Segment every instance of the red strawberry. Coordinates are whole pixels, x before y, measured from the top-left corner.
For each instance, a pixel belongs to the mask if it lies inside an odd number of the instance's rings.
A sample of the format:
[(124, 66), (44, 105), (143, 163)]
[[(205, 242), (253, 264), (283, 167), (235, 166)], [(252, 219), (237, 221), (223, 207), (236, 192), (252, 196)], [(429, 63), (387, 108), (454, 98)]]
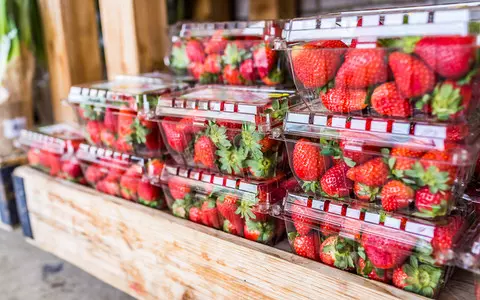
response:
[(226, 128), (226, 133), (227, 139), (231, 142), (233, 142), (234, 138), (240, 133), (242, 126), (242, 124), (237, 122), (233, 122), (228, 120), (217, 120), (216, 123), (219, 127)]
[(203, 62), (205, 58), (205, 54), (203, 46), (201, 42), (197, 40), (192, 39), (187, 42), (186, 47), (186, 51), (188, 59), (192, 62)]
[(93, 185), (97, 183), (99, 181), (103, 179), (106, 175), (106, 173), (102, 171), (100, 166), (92, 164), (93, 165), (88, 166), (88, 167), (85, 172), (85, 177), (87, 181), (88, 182)]
[(62, 167), (62, 172), (67, 180), (70, 180), (76, 182), (81, 180), (82, 178), (82, 170), (80, 165), (77, 161), (73, 160), (68, 160), (63, 162)]
[(204, 72), (215, 74), (220, 73), (221, 71), (221, 56), (217, 54), (211, 54), (207, 56), (206, 59), (204, 63)]
[(282, 70), (280, 69), (275, 69), (267, 76), (261, 78), (261, 82), (262, 81), (264, 85), (269, 86), (274, 86), (279, 84), (283, 82), (284, 78), (284, 74)]
[(203, 224), (207, 226), (219, 229), (221, 228), (221, 221), (216, 204), (215, 200), (211, 199), (208, 199), (202, 203), (201, 210), (201, 219)]
[(272, 69), (276, 62), (277, 57), (277, 53), (270, 47), (264, 43), (262, 43), (257, 46), (253, 52), (253, 56), (254, 66), (257, 70), (258, 74), (260, 78), (267, 77)]
[(464, 124), (452, 124), (447, 126), (446, 133), (446, 140), (450, 141), (455, 142), (461, 141), (467, 137), (469, 133), (469, 129), (468, 125)]
[(306, 182), (304, 183), (303, 188), (307, 191), (315, 192), (318, 188), (318, 180), (326, 171), (331, 166), (331, 161), (329, 157), (320, 154), (320, 148), (312, 143), (311, 141), (302, 138), (296, 142), (293, 152), (293, 160), (292, 158), (293, 169), (298, 178)]
[(394, 270), (393, 277), (392, 281), (394, 285), (395, 286), (399, 288), (403, 289), (409, 284), (405, 281), (408, 279), (408, 275), (404, 272), (402, 267), (399, 267)]
[(433, 217), (446, 215), (448, 206), (448, 204), (451, 200), (451, 191), (443, 191), (439, 190), (434, 193), (431, 192), (429, 187), (424, 187), (416, 191), (415, 198), (415, 205), (417, 209), (421, 214), (429, 217)]
[(260, 222), (254, 221), (247, 219), (244, 226), (244, 237), (247, 239), (263, 243), (268, 243), (273, 239), (274, 235), (274, 225), (272, 221), (268, 221)]
[(437, 36), (433, 37), (424, 37), (416, 43), (414, 50), (415, 54), (422, 58), (427, 65), (442, 76), (451, 79), (458, 79), (466, 75), (475, 59), (475, 38), (472, 36)]
[(116, 141), (116, 138), (113, 132), (105, 128), (103, 130), (102, 128), (100, 135), (101, 141), (105, 147), (111, 148), (115, 145)]
[(429, 92), (433, 89), (435, 82), (435, 75), (422, 61), (408, 54), (399, 52), (394, 52), (389, 57), (389, 65), (393, 73), (398, 91), (403, 97), (408, 98), (423, 96), (425, 94)]
[(343, 160), (344, 161), (350, 166), (361, 164), (371, 159), (372, 156), (364, 153), (363, 151), (358, 151), (350, 150), (346, 149), (347, 143), (345, 140), (341, 140), (339, 144), (339, 148), (341, 152), (342, 159), (339, 159), (335, 161), (337, 163)]
[(333, 214), (325, 214), (321, 217), (319, 229), (323, 237), (327, 237), (333, 235), (337, 235), (340, 231), (344, 221), (344, 218), (340, 216)]
[(383, 209), (386, 211), (396, 211), (408, 207), (410, 202), (412, 201), (415, 193), (414, 190), (402, 182), (397, 180), (391, 180), (383, 186), (382, 190), (380, 195)]
[(177, 125), (178, 119), (166, 117), (161, 123), (163, 130), (164, 137), (167, 143), (171, 148), (173, 150), (177, 152), (184, 152), (189, 143), (191, 139), (190, 135), (184, 132), (177, 129)]
[(434, 231), (434, 235), (431, 241), (431, 243), (435, 257), (439, 263), (443, 263), (443, 256), (448, 257), (448, 253), (452, 250), (460, 231), (464, 224), (464, 220), (459, 216), (453, 216), (448, 219), (448, 224), (443, 226), (436, 226)]
[(254, 68), (252, 59), (247, 59), (241, 63), (239, 70), (242, 77), (246, 82), (251, 83), (255, 80)]
[(134, 129), (134, 125), (133, 125), (136, 118), (136, 113), (132, 111), (129, 109), (123, 109), (119, 111), (118, 120), (118, 134), (119, 138), (124, 138), (132, 135)]
[(88, 121), (86, 125), (87, 135), (92, 144), (99, 145), (101, 144), (101, 132), (103, 128), (103, 124), (99, 121)]
[(218, 210), (222, 216), (230, 222), (235, 228), (239, 235), (243, 235), (244, 222), (240, 214), (237, 214), (237, 210), (239, 206), (238, 202), (240, 201), (238, 196), (233, 194), (224, 194), (217, 198), (216, 203)]
[(443, 172), (448, 172), (448, 179), (447, 184), (451, 184), (457, 176), (457, 170), (455, 166), (451, 164), (452, 157), (451, 153), (446, 151), (436, 150), (430, 150), (421, 157), (421, 163), (426, 170), (430, 167), (434, 167), (438, 169), (438, 171)]
[(349, 195), (351, 190), (353, 187), (353, 182), (345, 176), (347, 172), (350, 168), (343, 161), (328, 170), (323, 176), (320, 181), (322, 190), (328, 195), (332, 197), (344, 197)]
[(97, 183), (96, 188), (98, 191), (111, 195), (116, 196), (120, 195), (120, 188), (118, 183), (114, 181), (106, 180), (106, 179)]
[(297, 80), (306, 88), (316, 88), (324, 86), (331, 80), (334, 78), (335, 74), (341, 63), (341, 57), (347, 47), (341, 40), (327, 40), (325, 41), (318, 41), (310, 42), (300, 46), (294, 46), (291, 51), (291, 58), (293, 71)]
[(371, 230), (364, 230), (361, 239), (361, 244), (368, 258), (375, 268), (384, 269), (392, 269), (399, 266), (408, 258), (415, 246), (416, 240), (411, 236), (398, 233), (387, 229), (385, 230), (378, 228), (378, 225), (374, 225), (369, 228)]
[(217, 30), (212, 36), (206, 44), (205, 42), (205, 53), (209, 54), (216, 53), (222, 53), (224, 50), (226, 46), (228, 41), (226, 37), (223, 36), (223, 30)]
[(368, 186), (382, 186), (388, 179), (389, 174), (389, 170), (388, 166), (384, 162), (382, 157), (377, 157), (362, 164), (354, 167), (348, 170), (346, 174), (350, 180), (364, 184)]
[(203, 126), (201, 125), (194, 124), (194, 119), (190, 117), (183, 117), (183, 118), (179, 120), (176, 126), (176, 130), (177, 130), (186, 134), (195, 134), (201, 131)]
[(165, 165), (163, 161), (159, 159), (151, 159), (147, 164), (146, 168), (148, 176), (153, 177), (158, 177), (162, 174), (164, 166)]
[(159, 201), (161, 201), (162, 193), (160, 189), (160, 187), (153, 185), (147, 180), (140, 180), (138, 187), (137, 194), (138, 192), (138, 201), (142, 204), (152, 207), (156, 207), (160, 208), (162, 203)]
[(62, 169), (62, 163), (61, 158), (58, 154), (52, 153), (48, 153), (47, 155), (49, 170), (50, 168), (49, 172), (51, 176), (58, 176)]
[(238, 231), (237, 233), (236, 229), (230, 221), (226, 220), (224, 220), (223, 227), (223, 231), (236, 235), (238, 235)]
[(196, 140), (194, 147), (194, 162), (201, 165), (206, 168), (212, 169), (215, 168), (216, 155), (215, 153), (217, 148), (210, 138), (207, 136), (203, 135)]
[(137, 199), (137, 190), (140, 180), (141, 179), (137, 176), (133, 176), (129, 174), (125, 173), (120, 179), (120, 192), (122, 197), (127, 200), (136, 201)]
[(188, 215), (189, 220), (190, 220), (196, 223), (202, 223), (202, 213), (199, 207), (195, 206), (191, 206), (189, 210)]
[(408, 99), (403, 97), (398, 93), (397, 88), (394, 82), (387, 82), (377, 87), (374, 91), (371, 97), (371, 104), (374, 110), (378, 113), (382, 115), (388, 116), (403, 117), (409, 117), (412, 113), (412, 108)]
[(417, 160), (416, 159), (416, 158), (420, 158), (424, 153), (424, 151), (418, 150), (414, 148), (410, 147), (396, 147), (392, 149), (391, 156), (395, 158), (395, 163), (394, 168), (397, 170), (407, 170), (412, 169), (413, 166)]
[(233, 66), (231, 65), (226, 65), (223, 71), (223, 75), (224, 81), (228, 84), (236, 85), (240, 85), (244, 83), (242, 82), (241, 78), (241, 74), (239, 70)]
[(141, 117), (139, 117), (140, 122), (136, 124), (136, 132), (137, 144), (141, 144), (144, 143), (147, 150), (156, 151), (164, 147), (160, 135), (158, 124), (154, 122), (146, 120)]
[(315, 238), (313, 233), (308, 235), (303, 236), (297, 235), (297, 234), (293, 232), (288, 234), (290, 242), (291, 242), (294, 250), (296, 254), (307, 258), (314, 259), (316, 258), (315, 249)]
[(379, 193), (381, 188), (377, 187), (372, 187), (358, 182), (354, 182), (354, 192), (356, 196), (357, 199), (368, 202), (375, 201), (376, 197)]
[(377, 48), (371, 49), (349, 49), (345, 56), (345, 61), (339, 69), (335, 78), (335, 85), (339, 87), (343, 87), (356, 89), (361, 88), (366, 88), (372, 85), (384, 82), (387, 80), (388, 69), (385, 61), (386, 53), (383, 49)]
[(174, 199), (179, 200), (183, 199), (189, 194), (191, 190), (190, 187), (182, 178), (178, 177), (170, 177), (168, 181), (168, 187), (171, 195)]
[(387, 283), (392, 279), (392, 270), (390, 269), (387, 270), (375, 268), (368, 259), (366, 260), (361, 257), (360, 256), (357, 262), (357, 274), (358, 274), (371, 279), (374, 280)]
[(319, 252), (321, 261), (326, 264), (344, 270), (352, 270), (355, 268), (354, 259), (355, 257), (354, 242), (350, 240), (337, 236), (330, 236), (321, 244)]
[(302, 202), (296, 200), (292, 206), (292, 215), (291, 217), (296, 230), (298, 234), (302, 235), (306, 235), (311, 231), (313, 227), (313, 223), (311, 219), (307, 217), (306, 216), (309, 210), (309, 209), (304, 206)]
[(122, 138), (118, 138), (113, 147), (118, 151), (126, 153), (132, 152), (133, 150), (131, 143), (127, 142), (126, 138), (124, 137), (120, 137)]
[(204, 64), (201, 62), (191, 62), (188, 67), (188, 69), (191, 75), (198, 81), (205, 72), (204, 68)]
[(367, 107), (366, 98), (367, 98), (367, 94), (366, 90), (362, 89), (354, 89), (350, 90), (345, 88), (336, 87), (331, 89), (326, 93), (321, 96), (322, 102), (325, 107), (329, 110), (333, 112), (347, 113), (361, 110)]
[(30, 148), (27, 153), (27, 159), (30, 165), (35, 166), (39, 165), (40, 163), (40, 152), (38, 149), (34, 148)]
[(106, 108), (104, 118), (104, 125), (106, 129), (114, 133), (118, 132), (117, 131), (118, 125), (118, 111), (111, 108)]

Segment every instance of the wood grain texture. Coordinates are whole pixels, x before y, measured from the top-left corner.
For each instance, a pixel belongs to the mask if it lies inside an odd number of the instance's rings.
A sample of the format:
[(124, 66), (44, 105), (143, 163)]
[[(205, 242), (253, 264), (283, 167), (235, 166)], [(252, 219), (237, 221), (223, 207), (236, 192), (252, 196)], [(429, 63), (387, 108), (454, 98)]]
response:
[(155, 71), (164, 68), (163, 59), (168, 47), (168, 24), (166, 0), (99, 0), (106, 64), (108, 77), (111, 79), (118, 75), (125, 74), (136, 74)]
[(194, 4), (193, 11), (193, 19), (196, 21), (228, 21), (232, 20), (232, 9), (233, 1), (223, 0), (196, 0)]
[(292, 18), (296, 16), (296, 0), (249, 0), (249, 20), (279, 19)]
[(71, 121), (75, 120), (74, 112), (70, 107), (63, 105), (62, 100), (67, 96), (71, 85), (100, 80), (102, 79), (102, 64), (100, 54), (96, 15), (95, 0), (39, 0), (39, 7), (43, 24), (44, 37), (50, 75), (52, 103), (55, 122)]
[(118, 198), (103, 195), (89, 188), (54, 179), (28, 167), (20, 167), (14, 173), (23, 178), (34, 239), (33, 244), (74, 264), (104, 281), (135, 297), (142, 299), (164, 298), (169, 299), (313, 299), (427, 299), (381, 283), (368, 280), (315, 262), (272, 247), (253, 242), (184, 220), (176, 218), (165, 212), (153, 210)]

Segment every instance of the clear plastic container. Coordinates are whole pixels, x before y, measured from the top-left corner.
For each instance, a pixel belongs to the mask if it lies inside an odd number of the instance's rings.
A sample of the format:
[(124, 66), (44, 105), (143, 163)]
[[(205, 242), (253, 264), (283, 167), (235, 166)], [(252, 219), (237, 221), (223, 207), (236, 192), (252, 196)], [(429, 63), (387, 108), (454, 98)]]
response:
[(89, 143), (96, 146), (109, 148), (118, 151), (136, 154), (136, 155), (154, 157), (159, 155), (165, 151), (157, 124), (149, 121), (144, 116), (136, 114), (138, 110), (144, 110), (143, 105), (156, 107), (159, 95), (187, 87), (187, 84), (161, 79), (136, 76), (119, 76), (116, 80), (75, 86), (71, 87), (68, 97), (68, 101), (73, 107), (77, 114), (79, 122)]
[(284, 170), (288, 165), (284, 151), (283, 143), (272, 139), (268, 135), (272, 129), (281, 126), (288, 108), (299, 100), (294, 91), (277, 89), (266, 87), (256, 88), (232, 86), (207, 85), (165, 95), (160, 97), (153, 120), (159, 119), (159, 125), (163, 140), (170, 154), (177, 163), (193, 167), (212, 170), (226, 174), (259, 179), (274, 178), (279, 170)]
[(76, 156), (79, 161), (85, 175), (85, 179), (90, 186), (103, 193), (122, 198), (127, 200), (136, 202), (149, 207), (160, 209), (165, 208), (165, 199), (161, 187), (150, 184), (149, 175), (155, 173), (161, 174), (163, 167), (163, 161), (156, 159), (147, 160), (143, 158), (102, 148), (99, 148), (85, 144), (81, 144)]
[(471, 136), (455, 142), (449, 126), (435, 125), (395, 120), (373, 119), (357, 117), (330, 116), (294, 110), (287, 113), (283, 130), (277, 129), (272, 134), (286, 143), (291, 169), (305, 192), (347, 202), (361, 202), (379, 211), (396, 212), (430, 219), (448, 216), (454, 206), (457, 199), (461, 197), (472, 174), (472, 169), (479, 147), (479, 141), (471, 141)]
[(476, 223), (478, 224), (469, 229), (466, 233), (461, 242), (460, 248), (457, 252), (456, 257), (456, 263), (457, 267), (464, 269), (468, 271), (472, 272), (473, 277), (475, 289), (474, 288), (476, 300), (480, 299), (480, 223)]
[(82, 142), (84, 142), (84, 138), (79, 130), (66, 124), (57, 124), (53, 125), (41, 127), (35, 130), (21, 130), (19, 138), (15, 141), (16, 146), (22, 149), (26, 152), (29, 165), (35, 168), (45, 172), (53, 176), (74, 182), (84, 184), (85, 182), (81, 168), (75, 157), (75, 153)]
[(348, 116), (385, 117), (393, 119), (456, 123), (478, 118), (479, 86), (477, 51), (477, 36), (480, 31), (478, 20), (478, 3), (468, 4), (399, 9), (329, 14), (316, 17), (293, 19), (286, 23), (282, 35), (283, 39), (277, 39), (274, 47), (287, 52), (296, 87), (302, 93), (310, 111)]
[(271, 215), (280, 213), (288, 182), (283, 174), (279, 174), (273, 179), (262, 181), (256, 181), (235, 177), (222, 175), (196, 169), (189, 169), (167, 164), (162, 175), (161, 183), (163, 187), (168, 206), (174, 215), (178, 217), (188, 219), (192, 221), (255, 241), (267, 244), (274, 244), (282, 238), (285, 232), (283, 220)]
[(273, 41), (276, 37), (280, 37), (283, 21), (246, 21), (207, 23), (179, 23), (171, 27), (170, 34), (172, 46), (165, 60), (171, 71), (178, 75), (191, 75), (197, 81), (203, 84), (222, 83), (232, 85), (255, 85), (260, 84), (270, 86), (278, 86), (288, 82), (288, 71), (283, 53), (275, 51), (273, 47)]
[(295, 253), (337, 268), (392, 285), (428, 297), (435, 297), (443, 286), (451, 271), (449, 266), (453, 263), (455, 245), (467, 227), (472, 216), (452, 216), (442, 222), (431, 222), (398, 216), (390, 216), (360, 208), (306, 196), (300, 193), (289, 193), (284, 204), (284, 214), (289, 242)]

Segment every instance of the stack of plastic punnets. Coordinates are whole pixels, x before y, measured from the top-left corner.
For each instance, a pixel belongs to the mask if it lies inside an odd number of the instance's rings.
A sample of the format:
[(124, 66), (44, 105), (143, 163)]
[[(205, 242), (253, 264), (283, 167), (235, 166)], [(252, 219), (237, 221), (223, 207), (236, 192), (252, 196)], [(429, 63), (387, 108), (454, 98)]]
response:
[(288, 194), (284, 211), (287, 231), (292, 248), (297, 254), (429, 297), (434, 297), (448, 278), (455, 245), (474, 217), (460, 199), (470, 178), (478, 151), (478, 107), (479, 101), (477, 46), (478, 25), (475, 21), (478, 9), (475, 5), (461, 7), (446, 6), (335, 14), (303, 19), (294, 19), (285, 24), (282, 37), (276, 41), (276, 49), (287, 52), (296, 87), (304, 101), (288, 112), (282, 129), (274, 130), (273, 135), (286, 142), (291, 169), (300, 186)]

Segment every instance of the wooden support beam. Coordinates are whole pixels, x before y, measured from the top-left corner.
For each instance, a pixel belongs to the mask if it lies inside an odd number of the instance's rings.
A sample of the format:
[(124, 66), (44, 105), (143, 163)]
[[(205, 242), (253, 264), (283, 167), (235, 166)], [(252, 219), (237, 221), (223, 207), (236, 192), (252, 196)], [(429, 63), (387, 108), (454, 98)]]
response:
[[(59, 180), (27, 167), (16, 168), (15, 175), (23, 178), (28, 214), (34, 238), (31, 243), (68, 261), (98, 278), (139, 299), (236, 299), (240, 298), (261, 299), (427, 299), (417, 295), (300, 257), (286, 251), (257, 243), (185, 220), (177, 218), (165, 212), (152, 209), (121, 199), (105, 195), (86, 187)], [(473, 299), (473, 282), (460, 284), (455, 280), (453, 285), (447, 285), (445, 291), (459, 299)]]
[(225, 0), (194, 0), (193, 15), (193, 19), (196, 21), (229, 21), (233, 19), (232, 12), (233, 5), (233, 1)]
[(292, 18), (296, 16), (296, 0), (249, 0), (249, 20), (277, 19)]
[(104, 44), (106, 64), (108, 77), (111, 79), (120, 74), (135, 74), (154, 71), (164, 68), (163, 59), (168, 47), (168, 30), (167, 7), (166, 0), (99, 0), (101, 20)]
[(52, 104), (55, 122), (67, 122), (75, 120), (74, 112), (70, 107), (62, 105), (62, 101), (68, 94), (71, 85), (100, 80), (103, 78), (97, 24), (95, 0), (39, 0), (39, 7), (42, 19), (45, 43), (48, 62), (48, 68), (50, 73)]

